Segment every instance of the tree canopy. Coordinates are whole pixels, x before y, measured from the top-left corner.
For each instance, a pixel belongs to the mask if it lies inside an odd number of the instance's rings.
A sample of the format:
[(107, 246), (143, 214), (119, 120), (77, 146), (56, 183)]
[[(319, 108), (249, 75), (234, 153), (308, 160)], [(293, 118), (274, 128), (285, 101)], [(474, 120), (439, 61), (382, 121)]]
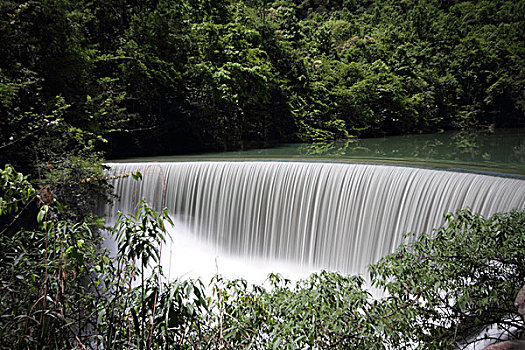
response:
[[(524, 127), (525, 7), (523, 1), (498, 0), (470, 1), (429, 0), (413, 1), (367, 0), (246, 1), (232, 0), (159, 0), (91, 1), (49, 0), (24, 2), (8, 0), (0, 4), (0, 112), (4, 116), (0, 122), (2, 158), (39, 157), (44, 143), (51, 151), (75, 145), (75, 137), (57, 141), (56, 133), (60, 127), (78, 131), (77, 138), (89, 139), (89, 145), (114, 156), (236, 149), (272, 141), (325, 140), (358, 136), (427, 132), (472, 127)], [(24, 142), (27, 149), (8, 147), (10, 143)]]

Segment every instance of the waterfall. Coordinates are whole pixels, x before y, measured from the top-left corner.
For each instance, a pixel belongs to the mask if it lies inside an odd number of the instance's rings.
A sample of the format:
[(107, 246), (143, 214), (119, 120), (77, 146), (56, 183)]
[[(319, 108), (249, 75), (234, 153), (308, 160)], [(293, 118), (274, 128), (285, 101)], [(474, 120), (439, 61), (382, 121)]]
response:
[(392, 251), (402, 242), (404, 232), (428, 232), (443, 223), (443, 214), (461, 208), (469, 207), (475, 212), (485, 216), (514, 209), (525, 210), (525, 180), (475, 174), (393, 166), (338, 163), (275, 162), (175, 162), (171, 163), (109, 163), (111, 175), (125, 174), (139, 170), (144, 178), (139, 182), (130, 177), (113, 180), (115, 192), (121, 200), (108, 210), (107, 216), (113, 216), (116, 210), (130, 212), (143, 196), (156, 208), (167, 207), (170, 212), (179, 216), (199, 239), (232, 255), (288, 262), (316, 268), (325, 268), (348, 273), (363, 272), (365, 267)]

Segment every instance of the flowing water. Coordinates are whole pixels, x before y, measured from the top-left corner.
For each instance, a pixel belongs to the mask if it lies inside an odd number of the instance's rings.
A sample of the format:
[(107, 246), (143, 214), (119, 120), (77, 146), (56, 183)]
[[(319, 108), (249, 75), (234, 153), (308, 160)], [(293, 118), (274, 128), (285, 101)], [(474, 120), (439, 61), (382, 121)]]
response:
[[(209, 277), (197, 266), (204, 264), (213, 273), (217, 264), (221, 273), (233, 272), (249, 278), (259, 269), (262, 275), (280, 268), (295, 275), (322, 268), (349, 273), (364, 273), (366, 266), (394, 250), (403, 240), (403, 232), (427, 232), (443, 223), (443, 213), (467, 207), (485, 216), (513, 209), (525, 210), (525, 181), (521, 179), (400, 166), (345, 163), (271, 161), (261, 162), (202, 161), (198, 162), (136, 163), (110, 163), (111, 173), (115, 175), (140, 171), (144, 177), (141, 181), (125, 178), (114, 181), (115, 191), (121, 198), (119, 203), (110, 209), (109, 218), (117, 209), (129, 213), (143, 196), (158, 209), (166, 206), (177, 221), (173, 244), (162, 253), (172, 276), (188, 273), (193, 277)], [(220, 262), (215, 261), (215, 256), (220, 256)]]
[(163, 263), (170, 276), (210, 277), (217, 271), (229, 277), (242, 277), (260, 283), (269, 272), (283, 272), (293, 278), (305, 277), (309, 272), (323, 268), (349, 273), (366, 273), (366, 266), (394, 250), (403, 240), (403, 232), (427, 232), (442, 224), (444, 213), (467, 207), (485, 216), (513, 209), (525, 210), (525, 129), (513, 129), (478, 132), (455, 132), (427, 135), (414, 135), (344, 141), (328, 143), (279, 145), (271, 148), (234, 152), (120, 160), (110, 163), (110, 173), (116, 175), (139, 171), (143, 174), (143, 180), (137, 182), (130, 177), (114, 180), (115, 192), (121, 200), (106, 211), (110, 220), (116, 211), (131, 212), (143, 196), (157, 209), (167, 206), (177, 224), (171, 231), (172, 239), (163, 250)]

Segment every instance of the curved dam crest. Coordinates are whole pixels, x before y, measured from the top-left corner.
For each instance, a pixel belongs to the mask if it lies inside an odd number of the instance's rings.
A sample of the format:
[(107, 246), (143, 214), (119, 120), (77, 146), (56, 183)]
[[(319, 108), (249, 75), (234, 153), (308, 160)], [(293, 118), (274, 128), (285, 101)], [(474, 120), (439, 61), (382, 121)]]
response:
[(202, 241), (228, 254), (253, 259), (285, 262), (313, 268), (322, 268), (348, 273), (363, 273), (366, 266), (394, 250), (402, 242), (404, 232), (428, 232), (442, 224), (444, 213), (467, 207), (485, 216), (514, 209), (525, 210), (525, 180), (466, 173), (396, 166), (341, 163), (270, 162), (174, 162), (170, 163), (109, 163), (109, 176), (140, 171), (144, 177), (140, 182), (127, 177), (113, 180), (114, 191), (120, 198), (116, 205), (107, 208), (106, 216), (111, 217), (118, 211), (131, 212), (143, 196), (156, 209), (166, 208), (181, 219), (185, 226)]

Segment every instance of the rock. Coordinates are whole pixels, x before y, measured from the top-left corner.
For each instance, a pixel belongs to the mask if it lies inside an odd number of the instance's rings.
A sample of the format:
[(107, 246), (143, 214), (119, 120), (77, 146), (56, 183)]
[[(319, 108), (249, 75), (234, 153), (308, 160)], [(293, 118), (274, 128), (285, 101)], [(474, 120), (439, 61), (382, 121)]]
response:
[(506, 341), (495, 344), (489, 346), (484, 348), (484, 350), (525, 350), (525, 340), (513, 340), (509, 341)]
[(515, 305), (518, 309), (518, 312), (522, 317), (525, 322), (525, 285), (524, 285), (518, 294), (515, 301)]

